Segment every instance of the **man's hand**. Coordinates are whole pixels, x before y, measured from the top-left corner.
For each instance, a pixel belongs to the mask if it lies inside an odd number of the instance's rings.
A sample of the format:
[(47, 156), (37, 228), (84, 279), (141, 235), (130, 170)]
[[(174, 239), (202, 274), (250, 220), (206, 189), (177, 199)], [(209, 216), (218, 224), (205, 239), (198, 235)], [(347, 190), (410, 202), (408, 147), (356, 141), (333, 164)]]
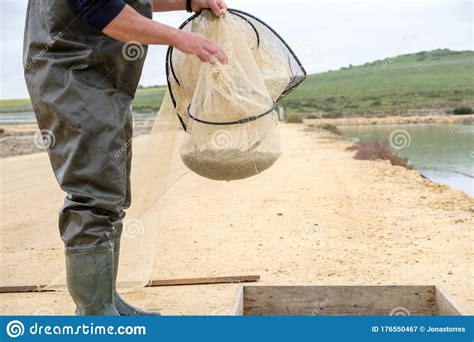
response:
[(185, 32), (151, 20), (141, 15), (130, 6), (126, 5), (124, 9), (103, 29), (103, 32), (114, 39), (124, 42), (128, 42), (133, 41), (142, 44), (154, 44), (171, 45), (184, 52), (190, 54), (197, 56), (200, 60), (214, 64), (217, 60), (223, 64), (229, 63), (227, 57), (220, 47), (220, 46), (203, 36), (195, 33)]
[(193, 12), (198, 12), (202, 10), (203, 9), (211, 9), (214, 14), (214, 15), (219, 16), (223, 14), (227, 9), (227, 6), (224, 0), (192, 0), (192, 8)]
[(201, 61), (205, 62), (209, 62), (211, 64), (216, 64), (216, 59), (223, 64), (227, 64), (228, 62), (227, 56), (225, 54), (222, 50), (221, 47), (207, 38), (205, 36), (193, 33), (181, 31), (181, 32), (176, 41), (173, 45), (178, 49), (185, 53), (194, 55), (198, 57)]

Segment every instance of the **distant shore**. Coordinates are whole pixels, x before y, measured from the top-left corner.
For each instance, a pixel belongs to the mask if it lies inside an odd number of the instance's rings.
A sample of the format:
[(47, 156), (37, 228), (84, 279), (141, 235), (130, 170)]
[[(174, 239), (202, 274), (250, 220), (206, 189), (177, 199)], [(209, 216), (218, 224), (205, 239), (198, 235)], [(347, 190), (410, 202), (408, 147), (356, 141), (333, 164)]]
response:
[(373, 125), (384, 125), (407, 124), (434, 124), (432, 123), (446, 124), (474, 123), (474, 114), (468, 115), (437, 115), (415, 116), (398, 116), (376, 117), (335, 118), (323, 118), (307, 119), (303, 120), (306, 125), (320, 125), (330, 123), (336, 126), (350, 126)]
[[(41, 135), (37, 124), (26, 123), (24, 124), (8, 124), (0, 125), (0, 159), (3, 158), (22, 155), (44, 152), (47, 151), (42, 144)], [(153, 121), (134, 121), (134, 134), (135, 136), (147, 134), (151, 131)]]
[[(304, 124), (317, 126), (325, 124), (331, 124), (335, 126), (389, 125), (404, 124), (451, 124), (474, 123), (474, 114), (470, 115), (449, 115), (405, 116), (372, 117), (340, 118), (326, 118), (304, 119)], [(39, 134), (39, 132), (37, 124), (25, 123), (20, 123), (16, 124), (0, 124), (0, 158), (41, 152), (45, 151), (39, 146), (35, 145), (35, 134)], [(151, 128), (150, 121), (134, 121), (134, 131), (135, 135), (148, 134)]]

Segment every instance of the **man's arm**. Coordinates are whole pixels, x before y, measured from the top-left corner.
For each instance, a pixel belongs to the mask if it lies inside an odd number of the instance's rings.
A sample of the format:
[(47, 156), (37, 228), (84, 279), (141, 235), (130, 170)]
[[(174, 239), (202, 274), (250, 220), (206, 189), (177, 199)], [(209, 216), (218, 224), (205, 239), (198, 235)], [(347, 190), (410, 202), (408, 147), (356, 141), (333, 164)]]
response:
[[(136, 41), (142, 44), (152, 44), (171, 45), (186, 53), (194, 55), (206, 62), (215, 63), (214, 56), (222, 63), (227, 64), (227, 58), (219, 46), (205, 37), (194, 33), (184, 32), (166, 25), (156, 22), (145, 17), (140, 14), (122, 0), (72, 0), (75, 7), (80, 17), (89, 25), (99, 30), (117, 40), (124, 42)], [(185, 4), (185, 0), (158, 0), (159, 8), (172, 10), (172, 8), (181, 9)], [(198, 10), (209, 7), (200, 7), (203, 6), (212, 6), (215, 8), (217, 2), (222, 6), (223, 0), (193, 0), (193, 9)]]
[(142, 44), (149, 44), (170, 45), (175, 47), (185, 53), (194, 55), (205, 62), (215, 63), (214, 56), (223, 64), (227, 64), (227, 57), (218, 45), (202, 35), (182, 31), (164, 24), (156, 22), (141, 15), (127, 4), (123, 9), (103, 30), (104, 33), (117, 40), (124, 42), (135, 41)]
[(176, 11), (181, 10), (185, 10), (186, 8), (186, 0), (153, 0), (153, 11), (155, 12)]
[[(191, 0), (192, 8), (193, 12), (198, 12), (203, 9), (211, 9), (216, 16), (219, 16), (228, 9), (224, 0)], [(153, 10), (156, 12), (172, 11), (179, 10), (186, 10), (186, 0), (153, 0)]]

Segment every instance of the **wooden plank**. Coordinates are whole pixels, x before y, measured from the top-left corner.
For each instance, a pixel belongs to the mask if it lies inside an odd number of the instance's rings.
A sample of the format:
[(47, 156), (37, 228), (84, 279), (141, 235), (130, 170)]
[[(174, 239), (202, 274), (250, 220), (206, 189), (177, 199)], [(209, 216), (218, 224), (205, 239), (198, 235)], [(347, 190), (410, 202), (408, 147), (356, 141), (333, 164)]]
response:
[(434, 286), (245, 286), (243, 290), (244, 306), (243, 315), (301, 315), (306, 316), (317, 315), (321, 316), (340, 315), (436, 315), (435, 291)]
[(436, 286), (435, 289), (435, 297), (437, 312), (436, 314), (440, 316), (456, 316), (465, 314), (458, 308), (453, 304), (453, 302), (446, 297), (441, 289)]
[(211, 284), (230, 283), (256, 282), (260, 279), (260, 275), (248, 275), (246, 276), (236, 276), (218, 277), (196, 278), (171, 279), (151, 280), (145, 287), (170, 286), (195, 285)]
[(46, 289), (47, 285), (25, 285), (23, 286), (4, 286), (0, 287), (0, 293), (15, 293), (34, 292), (52, 292), (55, 290), (51, 289)]
[[(255, 282), (260, 279), (260, 275), (248, 275), (244, 276), (234, 276), (220, 277), (198, 278), (170, 279), (156, 280), (152, 280), (144, 287), (170, 286), (193, 285), (211, 284), (228, 283), (234, 283)], [(0, 293), (11, 293), (34, 292), (52, 292), (56, 290), (52, 289), (45, 289), (48, 287), (45, 285), (26, 285), (22, 286), (6, 286), (0, 287)]]

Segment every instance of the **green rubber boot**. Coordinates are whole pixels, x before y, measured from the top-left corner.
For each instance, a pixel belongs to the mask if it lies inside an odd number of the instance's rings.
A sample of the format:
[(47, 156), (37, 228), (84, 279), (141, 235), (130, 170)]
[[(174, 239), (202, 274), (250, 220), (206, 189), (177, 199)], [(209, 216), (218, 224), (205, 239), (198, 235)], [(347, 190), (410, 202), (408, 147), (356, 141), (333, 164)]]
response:
[(114, 260), (113, 247), (107, 247), (94, 250), (66, 250), (66, 263), (67, 283), (69, 292), (77, 307), (76, 314), (80, 315), (103, 316), (117, 316), (121, 314), (115, 309), (113, 292), (114, 284)]
[(119, 314), (123, 316), (159, 316), (161, 315), (160, 311), (156, 310), (146, 310), (135, 307), (129, 304), (122, 299), (118, 293), (115, 286), (118, 272), (119, 259), (120, 251), (120, 236), (114, 238), (114, 276), (113, 289), (114, 301), (115, 307)]

